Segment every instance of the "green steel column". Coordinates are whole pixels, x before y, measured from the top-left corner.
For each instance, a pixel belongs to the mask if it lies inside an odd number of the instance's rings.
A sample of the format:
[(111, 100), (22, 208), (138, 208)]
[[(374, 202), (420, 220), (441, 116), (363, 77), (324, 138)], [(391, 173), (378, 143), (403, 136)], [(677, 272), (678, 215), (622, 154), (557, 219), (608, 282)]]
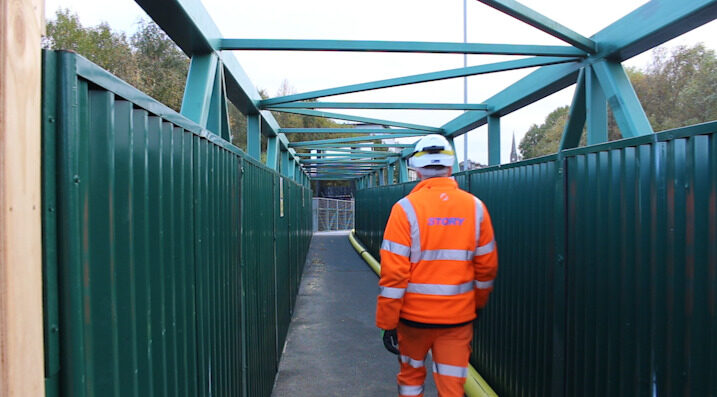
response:
[(495, 116), (488, 116), (488, 161), (489, 165), (498, 165), (501, 163), (500, 156), (500, 118)]
[(402, 158), (398, 160), (399, 168), (399, 183), (409, 182), (408, 181), (408, 173), (406, 161), (406, 160)]
[(269, 137), (267, 141), (267, 153), (266, 166), (274, 170), (278, 171), (279, 156), (280, 146), (280, 142), (278, 136)]
[(188, 74), (180, 113), (201, 126), (206, 128), (209, 115), (209, 111), (214, 87), (218, 61), (218, 57), (214, 54), (196, 54), (192, 56)]
[(608, 125), (607, 114), (607, 100), (603, 91), (599, 83), (595, 72), (592, 67), (586, 67), (586, 88), (587, 132), (587, 144), (589, 145), (606, 142), (608, 141), (608, 136), (607, 129)]
[(247, 115), (247, 154), (253, 158), (260, 161), (261, 157), (261, 115), (257, 114), (252, 115)]
[(378, 181), (378, 185), (381, 186), (385, 185), (384, 170), (384, 168), (382, 168), (377, 171)]
[(634, 137), (653, 133), (650, 123), (644, 111), (624, 69), (620, 63), (613, 61), (604, 60), (595, 63), (592, 67), (607, 98), (616, 121), (624, 138)]
[(288, 173), (287, 177), (292, 179), (292, 181), (295, 177), (296, 166), (296, 162), (294, 159), (290, 159), (289, 161), (288, 168)]
[(386, 183), (389, 185), (391, 185), (395, 183), (394, 178), (394, 164), (390, 162), (387, 168), (387, 179)]
[(280, 166), (281, 170), (280, 172), (283, 176), (288, 177), (289, 175), (289, 167), (290, 163), (289, 159), (289, 155), (288, 151), (281, 150), (281, 157)]

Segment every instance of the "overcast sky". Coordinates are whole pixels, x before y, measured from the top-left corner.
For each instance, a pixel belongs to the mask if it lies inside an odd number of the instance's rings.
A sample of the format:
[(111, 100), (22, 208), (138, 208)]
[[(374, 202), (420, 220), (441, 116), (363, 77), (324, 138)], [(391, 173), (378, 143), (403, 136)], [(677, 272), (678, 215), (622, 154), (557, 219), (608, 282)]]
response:
[[(283, 0), (202, 0), (205, 6), (226, 38), (318, 39), (429, 41), (463, 42), (463, 0), (368, 0), (358, 1), (312, 0), (297, 1)], [(265, 89), (272, 97), (286, 79), (295, 92), (301, 92), (349, 84), (462, 67), (464, 56), (449, 54), (397, 54), (286, 52), (234, 52), (237, 58), (256, 87)], [(523, 0), (523, 4), (588, 37), (646, 2), (641, 0)], [(484, 43), (537, 44), (565, 45), (561, 41), (473, 0), (467, 0), (467, 42)], [(95, 25), (105, 20), (114, 29), (130, 33), (135, 32), (139, 18), (149, 18), (132, 0), (46, 0), (46, 16), (52, 19), (57, 8), (67, 8), (77, 13), (84, 25)], [(388, 102), (463, 102), (463, 79), (442, 81), (332, 97), (324, 100)], [(546, 115), (557, 107), (570, 104), (574, 87), (564, 90), (502, 118), (502, 160), (507, 162), (513, 133), (518, 143), (531, 124), (542, 124)], [(527, 74), (533, 69), (527, 69), (468, 78), (468, 102), (480, 103)], [(339, 112), (435, 126), (439, 126), (459, 115), (457, 111), (396, 111), (386, 110), (362, 111), (343, 110)], [(711, 48), (717, 48), (717, 23), (714, 21), (663, 45), (669, 48), (702, 42)], [(486, 135), (487, 130), (485, 126), (468, 133), (469, 159), (487, 163)], [(512, 59), (516, 57), (468, 56), (468, 66)], [(651, 56), (649, 52), (627, 61), (625, 65), (643, 68), (649, 63)], [(458, 159), (463, 159), (463, 138), (457, 138)]]

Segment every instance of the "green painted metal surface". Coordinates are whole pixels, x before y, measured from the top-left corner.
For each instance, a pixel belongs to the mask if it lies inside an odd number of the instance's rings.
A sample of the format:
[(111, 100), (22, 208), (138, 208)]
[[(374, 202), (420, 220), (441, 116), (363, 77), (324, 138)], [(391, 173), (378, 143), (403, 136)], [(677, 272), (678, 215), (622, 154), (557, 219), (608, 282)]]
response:
[[(269, 396), (290, 319), (287, 314), (295, 296), (310, 238), (310, 190), (284, 178), (283, 218), (280, 213), (279, 174), (256, 162), (223, 139), (160, 104), (71, 52), (44, 52), (43, 76), (43, 181), (44, 279), (47, 396)], [(274, 241), (274, 234), (285, 236)]]
[[(499, 395), (542, 396), (573, 396), (638, 395), (701, 396), (717, 394), (717, 341), (715, 337), (717, 278), (717, 121), (665, 132), (571, 150), (537, 159), (456, 174), (459, 185), (484, 200), (491, 213), (499, 249), (500, 267), (494, 293), (476, 330), (472, 363)], [(392, 205), (409, 191), (411, 183), (358, 190), (356, 197), (356, 233), (374, 255), (378, 254), (384, 226)]]

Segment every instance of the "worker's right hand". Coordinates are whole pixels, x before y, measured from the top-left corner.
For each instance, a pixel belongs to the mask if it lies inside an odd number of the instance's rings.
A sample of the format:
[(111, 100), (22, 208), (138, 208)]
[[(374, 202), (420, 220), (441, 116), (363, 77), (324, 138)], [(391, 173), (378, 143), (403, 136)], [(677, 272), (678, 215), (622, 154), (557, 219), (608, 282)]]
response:
[(382, 335), (383, 343), (386, 349), (390, 352), (394, 354), (399, 354), (398, 345), (397, 329), (393, 329), (391, 330), (382, 330)]

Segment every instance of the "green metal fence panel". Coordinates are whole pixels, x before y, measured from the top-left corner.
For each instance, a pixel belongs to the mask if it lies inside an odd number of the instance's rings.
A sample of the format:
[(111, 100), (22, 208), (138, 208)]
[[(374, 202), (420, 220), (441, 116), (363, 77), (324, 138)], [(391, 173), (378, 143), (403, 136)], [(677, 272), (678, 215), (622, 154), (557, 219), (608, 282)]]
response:
[[(474, 339), (473, 364), (500, 395), (542, 396), (665, 395), (696, 396), (717, 395), (717, 344), (715, 340), (717, 292), (717, 121), (661, 133), (562, 152), (558, 155), (458, 174), (457, 181), (485, 202), (491, 213), (499, 249), (500, 269), (491, 301), (478, 325)], [(356, 233), (376, 256), (390, 206), (400, 197), (395, 186), (359, 190), (356, 195)], [(403, 194), (408, 193), (410, 184), (403, 184)]]
[(553, 299), (561, 299), (553, 295), (555, 252), (552, 240), (557, 230), (554, 200), (554, 187), (557, 174), (557, 166), (555, 160), (533, 164), (522, 164), (504, 168), (480, 170), (469, 174), (471, 192), (483, 201), (491, 214), (499, 255), (500, 269), (491, 298), (475, 331), (473, 359), (477, 370), (500, 395), (555, 395), (550, 388), (553, 346)]
[[(279, 250), (292, 245), (298, 247), (290, 265), (296, 268), (293, 283), (297, 285), (307, 248), (310, 226), (307, 222), (284, 223), (286, 237), (281, 244), (272, 240), (277, 224), (279, 198), (274, 188), (278, 175), (217, 136), (207, 132), (74, 53), (44, 52), (43, 85), (43, 206), (45, 328), (47, 396), (269, 396), (290, 316), (276, 314), (280, 301), (284, 308), (296, 289), (278, 293), (277, 285), (290, 285), (286, 273), (279, 272)], [(310, 207), (302, 207), (302, 198), (309, 190), (289, 182), (297, 193), (285, 203), (285, 215), (310, 220)]]
[[(717, 291), (717, 210), (717, 139), (714, 133), (675, 138), (672, 133), (661, 133), (656, 141), (632, 146), (607, 146), (596, 152), (578, 152), (567, 156), (568, 168), (567, 188), (570, 193), (567, 213), (571, 232), (568, 239), (569, 258), (575, 266), (569, 266), (567, 289), (568, 342), (566, 369), (567, 395), (671, 395), (696, 396), (717, 395), (717, 380), (714, 375), (717, 364), (715, 298)], [(580, 374), (596, 374), (592, 378)]]

